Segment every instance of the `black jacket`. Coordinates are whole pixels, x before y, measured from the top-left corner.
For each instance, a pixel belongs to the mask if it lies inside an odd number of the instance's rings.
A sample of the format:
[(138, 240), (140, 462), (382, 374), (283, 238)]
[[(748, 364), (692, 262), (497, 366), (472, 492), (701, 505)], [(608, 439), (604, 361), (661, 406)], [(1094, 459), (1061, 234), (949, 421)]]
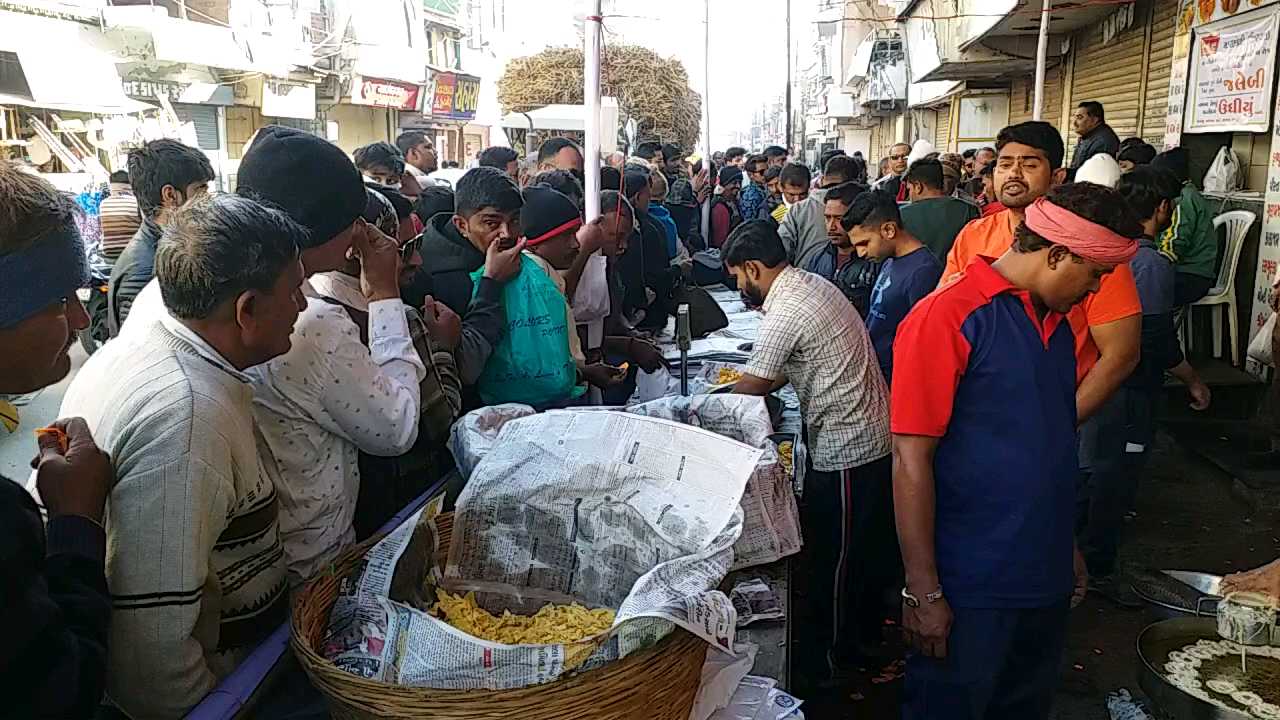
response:
[(1092, 156), (1103, 153), (1110, 154), (1113, 158), (1118, 154), (1120, 141), (1117, 135), (1107, 124), (1103, 123), (1098, 126), (1081, 138), (1075, 149), (1069, 169), (1077, 169)]
[(880, 263), (854, 256), (841, 267), (838, 262), (838, 249), (831, 244), (826, 250), (813, 258), (806, 269), (825, 278), (834, 284), (847, 297), (861, 317), (865, 320), (871, 304), (871, 297), (879, 275)]
[[(470, 274), (484, 265), (485, 256), (460, 234), (452, 221), (452, 215), (442, 213), (432, 218), (424, 229), (421, 253), (427, 278), (425, 282), (421, 271), (415, 281), (437, 300), (445, 304), (462, 318), (462, 337), (454, 356), (462, 383), (470, 389), (479, 377), (494, 347), (502, 339), (506, 326), (506, 317), (502, 302), (502, 285), (492, 279), (482, 278), (477, 292)], [(464, 409), (474, 407), (475, 397), (469, 392), (464, 395)]]
[(5, 717), (68, 720), (93, 717), (103, 693), (111, 602), (104, 573), (105, 537), (102, 527), (80, 516), (55, 516), (49, 521), (47, 538), (38, 507), (26, 489), (0, 476), (0, 612), (0, 691)]
[[(624, 309), (629, 313), (639, 309), (646, 310), (646, 316), (638, 325), (645, 328), (657, 329), (665, 326), (668, 316), (673, 312), (671, 296), (678, 270), (671, 267), (667, 253), (666, 235), (660, 224), (642, 209), (635, 212), (640, 231), (632, 234), (627, 250), (620, 259), (619, 268), (622, 274), (624, 289)], [(651, 304), (648, 300), (644, 288), (650, 288), (656, 296)]]
[(135, 298), (154, 276), (154, 267), (157, 244), (163, 230), (152, 220), (146, 217), (126, 248), (116, 260), (108, 284), (108, 326), (111, 337), (116, 336), (126, 319)]

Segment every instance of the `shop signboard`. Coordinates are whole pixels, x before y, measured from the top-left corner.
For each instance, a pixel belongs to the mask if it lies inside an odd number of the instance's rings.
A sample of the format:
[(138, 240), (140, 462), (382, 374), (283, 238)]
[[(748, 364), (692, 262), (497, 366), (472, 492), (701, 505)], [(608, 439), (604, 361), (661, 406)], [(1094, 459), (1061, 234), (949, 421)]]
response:
[(1193, 10), (1189, 11), (1188, 22), (1200, 25), (1237, 16), (1242, 11), (1246, 13), (1257, 8), (1272, 5), (1278, 0), (1192, 0)]
[[(1273, 151), (1269, 157), (1268, 177), (1264, 195), (1264, 205), (1261, 236), (1259, 245), (1249, 322), (1246, 327), (1246, 347), (1258, 333), (1272, 313), (1271, 306), (1273, 287), (1277, 280), (1277, 270), (1280, 265), (1280, 151), (1276, 151), (1274, 141), (1280, 138), (1280, 107), (1274, 114), (1272, 134), (1273, 140)], [(1251, 359), (1246, 359), (1246, 370), (1258, 377), (1265, 379), (1266, 367)]]
[(316, 85), (308, 83), (292, 82), (266, 77), (261, 80), (262, 91), (261, 114), (265, 116), (309, 120), (314, 120), (316, 111), (315, 92)]
[(1271, 92), (1274, 81), (1276, 44), (1280, 15), (1274, 9), (1196, 27), (1191, 48), (1191, 62), (1185, 109), (1185, 131), (1191, 133), (1222, 132), (1266, 132), (1270, 129)]
[(421, 86), (390, 80), (360, 76), (356, 76), (352, 83), (352, 104), (392, 108), (405, 111), (415, 111), (419, 109)]
[(432, 117), (468, 121), (474, 119), (478, 102), (480, 79), (474, 76), (452, 73), (435, 73), (431, 112)]
[(204, 82), (181, 81), (157, 79), (123, 79), (122, 88), (127, 97), (144, 101), (155, 101), (162, 97), (176, 103), (218, 105), (225, 106), (234, 105), (234, 96), (231, 86)]

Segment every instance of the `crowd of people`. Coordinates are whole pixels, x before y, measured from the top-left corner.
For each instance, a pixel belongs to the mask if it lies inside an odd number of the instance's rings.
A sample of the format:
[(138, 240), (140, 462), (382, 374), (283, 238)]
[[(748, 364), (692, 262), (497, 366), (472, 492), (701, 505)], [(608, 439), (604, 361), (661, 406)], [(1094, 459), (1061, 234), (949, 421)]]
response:
[[(1208, 407), (1210, 392), (1182, 355), (1174, 328), (1176, 313), (1207, 290), (1217, 256), (1203, 199), (1188, 180), (1186, 152), (1115, 140), (1095, 102), (1077, 111), (1081, 141), (1069, 166), (1061, 134), (1046, 122), (1006, 126), (991, 147), (939, 154), (925, 143), (893, 145), (873, 181), (861, 153), (826, 152), (816, 173), (777, 146), (696, 157), (659, 140), (597, 159), (566, 138), (549, 138), (529, 157), (493, 146), (453, 184), (433, 179), (437, 154), (421, 132), (345, 153), (320, 137), (268, 125), (248, 145), (232, 193), (209, 193), (214, 171), (200, 150), (166, 139), (133, 150), (102, 220), (103, 250), (113, 262), (106, 303), (111, 337), (72, 378), (53, 429), (41, 431), (32, 489), (3, 481), (3, 626), (10, 641), (0, 654), (5, 700), (19, 717), (181, 718), (287, 616), (289, 596), (452, 467), (444, 442), (454, 419), (479, 406), (518, 401), (540, 409), (626, 402), (639, 374), (665, 366), (653, 337), (665, 330), (686, 285), (727, 282), (764, 318), (736, 393), (763, 396), (789, 383), (798, 394), (809, 454), (801, 516), (807, 601), (799, 613), (793, 682), (802, 695), (883, 654), (882, 620), (899, 602), (908, 645), (904, 717), (1048, 717), (1070, 607), (1091, 589), (1124, 603), (1114, 569), (1122, 529), (1154, 431), (1153, 405), (1167, 371), (1187, 384), (1194, 408)], [(75, 293), (88, 279), (86, 250), (70, 202), (39, 177), (0, 161), (0, 344), (0, 394), (29, 393), (69, 373), (68, 345), (90, 320)], [(585, 163), (600, 163), (600, 215), (585, 218)]]

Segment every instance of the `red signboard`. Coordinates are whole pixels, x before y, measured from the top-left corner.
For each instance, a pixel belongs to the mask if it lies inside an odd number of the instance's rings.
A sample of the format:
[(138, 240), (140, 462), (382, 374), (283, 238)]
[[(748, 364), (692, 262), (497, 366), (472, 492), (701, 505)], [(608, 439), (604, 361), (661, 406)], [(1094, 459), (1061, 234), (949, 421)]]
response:
[(478, 101), (480, 79), (477, 77), (452, 73), (435, 73), (434, 78), (434, 90), (430, 112), (433, 117), (469, 120), (474, 118)]
[(421, 86), (376, 78), (362, 77), (353, 85), (352, 102), (358, 104), (392, 108), (409, 111), (418, 110)]

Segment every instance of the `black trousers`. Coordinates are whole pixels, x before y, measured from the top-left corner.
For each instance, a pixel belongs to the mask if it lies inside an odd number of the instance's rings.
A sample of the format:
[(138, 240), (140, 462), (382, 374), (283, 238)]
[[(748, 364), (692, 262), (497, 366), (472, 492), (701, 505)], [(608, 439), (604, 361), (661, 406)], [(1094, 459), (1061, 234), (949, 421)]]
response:
[(1174, 291), (1174, 307), (1183, 307), (1204, 297), (1215, 283), (1215, 279), (1187, 273), (1177, 272), (1175, 276)]
[(794, 565), (793, 577), (803, 597), (795, 606), (795, 634), (800, 646), (793, 655), (794, 674), (799, 687), (826, 679), (837, 665), (856, 661), (860, 647), (880, 643), (886, 593), (900, 584), (901, 562), (893, 517), (891, 456), (841, 471), (819, 471), (807, 467), (804, 493), (800, 508), (804, 547)]
[(1079, 430), (1079, 467), (1076, 513), (1077, 541), (1091, 576), (1104, 577), (1114, 573), (1124, 527), (1124, 517), (1135, 505), (1140, 478), (1154, 437), (1154, 393), (1123, 385)]

